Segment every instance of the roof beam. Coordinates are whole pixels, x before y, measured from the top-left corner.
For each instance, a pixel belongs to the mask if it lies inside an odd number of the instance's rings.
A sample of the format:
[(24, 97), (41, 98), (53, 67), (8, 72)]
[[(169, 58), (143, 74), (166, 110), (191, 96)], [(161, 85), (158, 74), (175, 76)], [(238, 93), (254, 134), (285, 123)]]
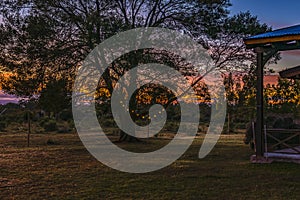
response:
[(295, 50), (300, 49), (300, 40), (296, 41), (282, 42), (272, 43), (257, 45), (246, 45), (247, 49), (252, 49), (257, 47), (261, 47), (262, 48), (266, 51), (268, 51), (272, 49), (276, 49), (278, 51), (282, 51)]
[(287, 42), (291, 41), (300, 40), (300, 35), (287, 35), (289, 36), (273, 37), (268, 38), (254, 39), (247, 39), (244, 41), (246, 45), (250, 45), (265, 44), (279, 42)]

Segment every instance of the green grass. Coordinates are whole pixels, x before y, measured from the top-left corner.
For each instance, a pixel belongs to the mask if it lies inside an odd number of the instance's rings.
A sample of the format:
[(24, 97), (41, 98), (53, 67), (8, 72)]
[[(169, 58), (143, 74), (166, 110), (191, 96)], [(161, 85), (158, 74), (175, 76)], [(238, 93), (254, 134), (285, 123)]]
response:
[[(116, 171), (105, 166), (92, 157), (83, 146), (76, 134), (32, 134), (31, 147), (26, 148), (26, 134), (0, 134), (0, 199), (300, 199), (300, 165), (288, 163), (258, 164), (251, 164), (248, 159), (252, 153), (248, 146), (242, 143), (243, 135), (223, 135), (214, 150), (204, 159), (197, 159), (198, 152), (203, 138), (196, 139), (191, 147), (178, 161), (167, 167), (155, 172), (143, 174), (131, 174)], [(131, 144), (133, 143), (119, 144), (123, 149), (134, 149), (138, 151), (153, 150), (166, 144), (170, 141), (166, 139), (152, 139), (145, 143)], [(53, 141), (53, 145), (46, 145), (49, 138)]]

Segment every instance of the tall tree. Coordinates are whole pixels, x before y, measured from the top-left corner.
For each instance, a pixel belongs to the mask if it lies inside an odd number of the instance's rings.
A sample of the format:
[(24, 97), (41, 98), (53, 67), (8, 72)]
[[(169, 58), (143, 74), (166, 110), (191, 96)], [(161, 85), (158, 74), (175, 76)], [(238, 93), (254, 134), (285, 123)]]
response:
[(67, 82), (66, 80), (62, 79), (58, 80), (52, 80), (51, 82), (47, 83), (47, 86), (41, 90), (39, 100), (39, 102), (38, 102), (42, 109), (49, 113), (49, 114), (53, 113), (56, 118), (58, 115), (62, 110), (70, 108), (71, 102), (71, 95), (70, 91), (67, 90), (68, 87), (66, 86)]
[[(242, 13), (230, 18), (228, 8), (230, 4), (229, 0), (215, 0), (211, 1), (203, 0), (118, 0), (114, 1), (104, 0), (63, 0), (59, 1), (53, 0), (46, 1), (42, 0), (13, 0), (0, 2), (0, 8), (3, 19), (1, 26), (0, 43), (0, 65), (10, 68), (14, 75), (5, 88), (8, 92), (23, 96), (29, 96), (39, 92), (48, 82), (67, 75), (74, 78), (75, 70), (94, 47), (105, 39), (121, 31), (139, 27), (162, 27), (174, 29), (190, 35), (207, 49), (216, 63), (216, 67), (221, 70), (228, 70), (245, 68), (249, 61), (253, 62), (254, 54), (244, 47), (242, 38), (251, 34), (265, 31), (269, 29), (266, 25), (261, 25), (257, 19), (248, 13)], [(202, 74), (197, 74), (190, 66), (182, 65), (181, 59), (167, 52), (155, 52), (146, 50), (151, 56), (144, 58), (144, 51), (138, 51), (124, 56), (111, 65), (101, 82), (112, 93), (114, 84), (125, 72), (141, 63), (146, 63), (153, 60), (159, 63), (172, 64), (174, 68), (180, 70), (188, 75), (200, 76), (191, 85), (196, 86), (202, 78)]]

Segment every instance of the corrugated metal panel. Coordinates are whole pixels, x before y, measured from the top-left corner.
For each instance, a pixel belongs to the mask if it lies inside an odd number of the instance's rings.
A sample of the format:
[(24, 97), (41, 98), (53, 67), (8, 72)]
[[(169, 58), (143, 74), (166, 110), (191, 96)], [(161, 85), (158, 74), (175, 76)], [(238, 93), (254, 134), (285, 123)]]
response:
[(279, 73), (282, 78), (286, 78), (299, 79), (300, 71), (300, 66), (296, 66), (298, 67), (294, 67), (289, 69), (284, 70), (280, 72)]
[(250, 37), (245, 40), (257, 39), (268, 38), (277, 37), (293, 35), (300, 35), (300, 25), (296, 25), (291, 27), (280, 29), (274, 31), (261, 34), (253, 36)]

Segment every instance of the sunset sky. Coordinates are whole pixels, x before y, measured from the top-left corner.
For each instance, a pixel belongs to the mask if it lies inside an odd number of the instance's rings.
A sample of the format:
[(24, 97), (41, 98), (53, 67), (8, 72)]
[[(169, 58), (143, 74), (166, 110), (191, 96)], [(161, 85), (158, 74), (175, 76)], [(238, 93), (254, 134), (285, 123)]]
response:
[[(251, 15), (256, 15), (261, 22), (269, 25), (276, 29), (290, 26), (300, 24), (300, 13), (299, 15), (300, 1), (298, 0), (290, 0), (286, 1), (278, 0), (231, 0), (233, 5), (230, 9), (232, 14), (236, 14), (240, 12), (250, 11)], [(294, 67), (300, 64), (300, 50), (296, 51), (290, 51), (282, 53), (282, 60), (276, 65), (269, 66), (277, 72), (287, 68)], [(0, 100), (4, 100), (4, 94), (0, 91)], [(11, 100), (12, 96), (8, 96), (6, 100)], [(0, 20), (1, 22), (1, 15)]]
[[(300, 24), (300, 13), (299, 15), (300, 1), (298, 0), (290, 0), (286, 1), (280, 0), (231, 0), (233, 5), (231, 9), (232, 13), (235, 14), (240, 12), (249, 11), (252, 15), (256, 15), (260, 21), (269, 25), (276, 29)], [(296, 51), (291, 51), (282, 53), (282, 59), (276, 66), (271, 66), (275, 71), (279, 71), (286, 68), (293, 67), (300, 65), (300, 50)]]

